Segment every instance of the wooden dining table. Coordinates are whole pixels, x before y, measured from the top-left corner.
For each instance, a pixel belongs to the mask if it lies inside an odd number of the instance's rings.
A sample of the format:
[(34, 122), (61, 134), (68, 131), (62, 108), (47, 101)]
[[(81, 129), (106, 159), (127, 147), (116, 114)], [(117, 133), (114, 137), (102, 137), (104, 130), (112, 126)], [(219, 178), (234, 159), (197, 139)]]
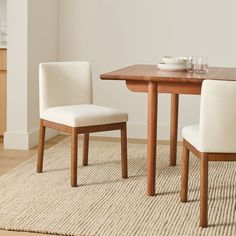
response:
[(208, 73), (204, 74), (191, 73), (184, 71), (162, 71), (158, 69), (156, 65), (133, 65), (100, 75), (100, 78), (104, 80), (124, 80), (128, 89), (134, 92), (141, 92), (148, 93), (148, 97), (147, 101), (148, 107), (147, 115), (148, 115), (147, 125), (148, 129), (147, 142), (147, 196), (155, 196), (156, 163), (156, 153), (157, 131), (157, 122), (158, 100), (158, 93), (167, 93), (171, 94), (171, 108), (170, 131), (170, 166), (176, 166), (177, 144), (178, 120), (179, 94), (183, 94), (200, 95), (202, 82), (207, 79), (212, 80), (221, 80), (236, 81), (236, 68), (210, 67)]

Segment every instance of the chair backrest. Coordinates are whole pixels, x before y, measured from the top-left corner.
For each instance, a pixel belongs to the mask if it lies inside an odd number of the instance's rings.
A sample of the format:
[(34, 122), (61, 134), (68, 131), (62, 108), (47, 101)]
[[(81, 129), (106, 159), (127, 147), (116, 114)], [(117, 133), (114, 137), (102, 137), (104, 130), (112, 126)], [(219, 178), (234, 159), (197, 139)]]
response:
[(202, 86), (201, 101), (200, 116), (199, 141), (200, 151), (205, 152), (232, 153), (236, 153), (236, 82), (229, 81), (225, 81), (205, 80)]
[(50, 62), (48, 63), (41, 63), (39, 67), (39, 91), (40, 111), (40, 115), (46, 109), (50, 107), (57, 106), (71, 105), (82, 104), (92, 104), (92, 82), (91, 67), (89, 62)]

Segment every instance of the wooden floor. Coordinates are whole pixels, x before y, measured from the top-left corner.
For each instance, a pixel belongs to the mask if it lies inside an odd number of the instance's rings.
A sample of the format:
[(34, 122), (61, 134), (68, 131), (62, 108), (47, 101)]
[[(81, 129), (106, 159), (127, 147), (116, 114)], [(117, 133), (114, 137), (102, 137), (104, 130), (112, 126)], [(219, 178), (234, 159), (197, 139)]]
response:
[[(0, 175), (2, 175), (6, 173), (20, 164), (26, 160), (34, 156), (37, 152), (37, 148), (28, 151), (14, 150), (7, 150), (3, 148), (2, 138), (0, 138)], [(44, 234), (30, 233), (22, 232), (4, 231), (0, 230), (0, 236), (37, 236), (42, 235)], [(51, 139), (45, 143), (45, 149), (47, 149), (56, 144), (67, 137), (66, 135), (59, 135), (56, 137)]]

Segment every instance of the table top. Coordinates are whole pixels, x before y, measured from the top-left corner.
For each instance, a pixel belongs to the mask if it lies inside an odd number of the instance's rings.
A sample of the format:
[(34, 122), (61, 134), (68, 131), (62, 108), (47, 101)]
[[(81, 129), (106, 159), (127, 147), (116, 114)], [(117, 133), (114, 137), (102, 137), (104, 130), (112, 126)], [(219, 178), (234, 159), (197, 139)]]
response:
[(157, 68), (157, 65), (133, 65), (128, 67), (122, 68), (111, 72), (105, 73), (100, 75), (100, 78), (104, 80), (118, 80), (152, 81), (178, 82), (200, 83), (204, 80), (208, 79), (213, 80), (217, 80), (236, 81), (236, 68), (212, 67), (210, 67), (207, 74), (203, 74), (191, 73), (183, 71), (169, 72), (171, 71), (162, 71)]

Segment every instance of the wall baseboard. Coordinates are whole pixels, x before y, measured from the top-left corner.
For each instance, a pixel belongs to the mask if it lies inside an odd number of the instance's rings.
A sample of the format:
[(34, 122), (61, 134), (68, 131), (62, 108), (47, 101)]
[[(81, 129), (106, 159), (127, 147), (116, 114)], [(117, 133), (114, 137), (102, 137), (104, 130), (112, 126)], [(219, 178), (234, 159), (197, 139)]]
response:
[[(147, 125), (142, 123), (128, 123), (127, 132), (127, 134), (128, 138), (133, 139), (147, 139)], [(158, 125), (157, 132), (157, 139), (160, 140), (169, 140), (170, 138), (170, 126), (166, 125)], [(119, 131), (110, 131), (106, 132), (93, 133), (92, 136), (107, 137), (119, 137), (120, 134)], [(178, 141), (182, 141), (182, 134), (181, 136), (183, 126), (181, 125), (179, 125), (178, 130)]]
[[(4, 135), (4, 148), (7, 149), (8, 149), (28, 150), (38, 145), (38, 136), (39, 130), (33, 130), (35, 131), (25, 133), (21, 133), (5, 132)], [(46, 133), (45, 140), (47, 140), (51, 138), (56, 136), (58, 133), (57, 131), (49, 129), (46, 129)]]
[[(28, 150), (38, 145), (38, 130), (34, 130), (34, 131), (26, 133), (21, 133), (5, 132), (4, 135), (4, 148), (9, 149), (15, 149)], [(146, 140), (147, 138), (147, 126), (146, 124), (138, 123), (128, 123), (127, 133), (128, 135), (128, 139), (133, 140)], [(158, 125), (157, 140), (169, 140), (170, 132), (170, 127), (167, 125)], [(105, 132), (100, 132), (91, 134), (91, 136), (97, 137), (112, 138), (116, 138), (120, 137), (120, 135), (119, 131), (109, 131)], [(57, 131), (47, 128), (46, 131), (46, 140), (47, 140), (57, 135), (58, 133)], [(178, 142), (182, 140), (181, 134), (182, 128), (182, 126), (179, 126), (178, 138)]]
[[(97, 136), (91, 135), (90, 138), (90, 140), (99, 141), (116, 142), (120, 143), (120, 137), (109, 137)], [(139, 139), (129, 138), (127, 139), (128, 143), (139, 144), (147, 144), (147, 139)], [(170, 145), (170, 141), (168, 140), (162, 140), (158, 139), (157, 142), (158, 145)], [(182, 141), (178, 141), (177, 144), (177, 145), (182, 145)], [(82, 140), (82, 137), (81, 138)]]

